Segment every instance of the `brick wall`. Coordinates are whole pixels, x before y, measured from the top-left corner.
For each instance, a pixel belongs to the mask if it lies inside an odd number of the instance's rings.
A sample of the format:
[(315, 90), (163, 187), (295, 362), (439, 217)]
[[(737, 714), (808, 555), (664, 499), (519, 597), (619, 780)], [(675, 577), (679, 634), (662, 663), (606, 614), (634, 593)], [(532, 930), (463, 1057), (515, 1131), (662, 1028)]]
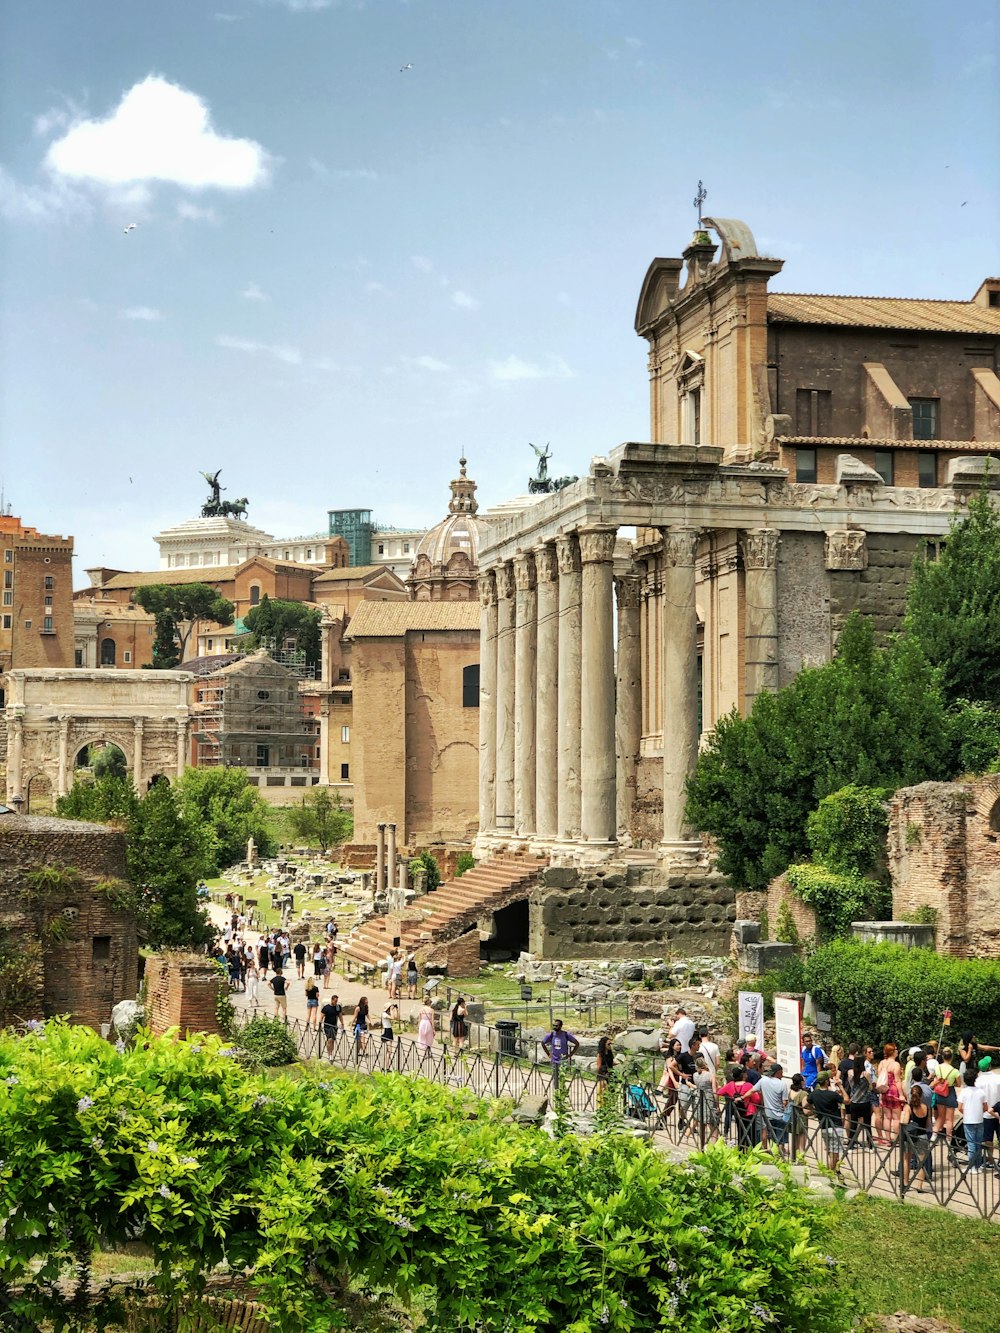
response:
[[(0, 930), (9, 936), (39, 938), (39, 925), (62, 915), (71, 933), (66, 939), (48, 943), (44, 953), (44, 978), (31, 1013), (17, 1012), (21, 1018), (68, 1014), (72, 1021), (96, 1027), (109, 1020), (112, 1007), (121, 999), (134, 999), (137, 992), (138, 949), (135, 917), (115, 906), (95, 885), (107, 879), (125, 879), (125, 834), (106, 826), (34, 816), (0, 816)], [(73, 867), (82, 877), (79, 887), (49, 892), (39, 904), (25, 901), (26, 876), (39, 867), (47, 865)]]
[(437, 967), (446, 967), (449, 977), (463, 977), (478, 976), (480, 969), (480, 937), (477, 929), (472, 929), (452, 940), (435, 943), (417, 951), (418, 966), (423, 974), (428, 966)]
[(772, 880), (768, 887), (766, 905), (768, 928), (768, 939), (773, 940), (777, 939), (778, 916), (783, 904), (787, 907), (799, 936), (800, 941), (804, 942), (808, 938), (818, 938), (818, 924), (815, 910), (803, 902), (791, 889), (785, 876), (781, 875)]
[(153, 1033), (159, 1035), (171, 1029), (179, 1029), (182, 1035), (197, 1032), (222, 1034), (215, 1009), (223, 980), (214, 962), (203, 955), (178, 952), (158, 953), (145, 962), (147, 1022)]

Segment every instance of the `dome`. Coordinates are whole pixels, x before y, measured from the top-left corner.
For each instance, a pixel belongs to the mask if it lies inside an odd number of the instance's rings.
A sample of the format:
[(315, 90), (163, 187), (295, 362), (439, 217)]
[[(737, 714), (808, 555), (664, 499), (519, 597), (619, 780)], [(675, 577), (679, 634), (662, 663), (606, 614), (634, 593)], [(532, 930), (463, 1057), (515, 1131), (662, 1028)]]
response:
[(475, 594), (480, 531), (477, 515), (476, 483), (466, 475), (467, 461), (464, 457), (459, 460), (460, 476), (450, 482), (451, 496), (448, 515), (426, 533), (417, 545), (408, 580), (412, 598), (419, 600), (470, 600)]

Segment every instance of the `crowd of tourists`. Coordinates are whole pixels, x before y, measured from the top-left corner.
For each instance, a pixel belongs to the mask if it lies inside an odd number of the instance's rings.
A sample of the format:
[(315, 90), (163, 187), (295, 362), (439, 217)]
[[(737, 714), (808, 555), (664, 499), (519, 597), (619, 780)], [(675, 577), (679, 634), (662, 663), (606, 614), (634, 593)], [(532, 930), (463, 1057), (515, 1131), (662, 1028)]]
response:
[(289, 986), (295, 981), (303, 982), (307, 1001), (307, 1016), (314, 1024), (320, 991), (329, 989), (336, 964), (338, 929), (335, 920), (328, 921), (321, 937), (312, 942), (298, 938), (294, 943), (284, 926), (255, 932), (250, 929), (247, 917), (235, 906), (221, 931), (215, 946), (215, 956), (226, 970), (230, 990), (246, 994), (250, 1005), (255, 1006), (268, 997), (261, 990), (269, 990), (273, 998), (275, 1015), (287, 1014), (287, 997)]

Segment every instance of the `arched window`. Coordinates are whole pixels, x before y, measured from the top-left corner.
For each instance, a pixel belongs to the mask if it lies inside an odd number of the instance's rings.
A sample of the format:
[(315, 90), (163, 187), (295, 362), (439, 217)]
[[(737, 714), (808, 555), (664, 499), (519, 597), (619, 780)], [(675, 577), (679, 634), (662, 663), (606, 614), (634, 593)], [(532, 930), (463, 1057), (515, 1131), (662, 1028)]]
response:
[(261, 595), (260, 585), (253, 584), (250, 588), (250, 602), (251, 606), (259, 606)]
[(479, 708), (480, 676), (480, 665), (477, 663), (463, 668), (463, 708)]
[(101, 639), (100, 662), (100, 666), (115, 666), (116, 662), (116, 644), (114, 639), (110, 638)]

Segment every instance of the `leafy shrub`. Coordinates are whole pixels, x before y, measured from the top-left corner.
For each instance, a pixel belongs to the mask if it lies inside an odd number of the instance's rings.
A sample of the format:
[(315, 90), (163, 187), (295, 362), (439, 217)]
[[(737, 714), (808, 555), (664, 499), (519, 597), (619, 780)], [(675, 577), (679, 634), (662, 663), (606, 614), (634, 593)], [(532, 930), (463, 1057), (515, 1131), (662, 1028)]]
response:
[(955, 1030), (972, 1029), (987, 1041), (1000, 1039), (1000, 961), (964, 960), (889, 943), (869, 944), (853, 940), (836, 940), (816, 950), (805, 963), (805, 983), (818, 1008), (833, 1015), (836, 1033), (842, 1041), (870, 1042), (877, 1047), (890, 1040), (902, 1049), (938, 1036), (945, 1008), (952, 1009)]
[(476, 864), (475, 856), (468, 852), (464, 852), (457, 858), (456, 867), (455, 878), (459, 878), (468, 871), (472, 870)]
[(851, 784), (823, 798), (807, 819), (806, 836), (815, 861), (841, 873), (885, 878), (888, 814), (885, 803), (891, 794), (889, 789), (861, 787)]
[(822, 865), (805, 863), (791, 866), (786, 870), (786, 878), (790, 887), (802, 901), (816, 910), (821, 935), (849, 936), (853, 920), (883, 920), (891, 917), (892, 904), (891, 889), (854, 873), (839, 873)]
[[(427, 1082), (392, 1076), (370, 1079), (262, 1078), (225, 1061), (217, 1039), (149, 1038), (122, 1052), (86, 1029), (50, 1023), (41, 1034), (0, 1034), (0, 1216), (6, 1218), (0, 1284), (17, 1327), (107, 1328), (112, 1293), (96, 1293), (96, 1305), (87, 1309), (85, 1278), (92, 1251), (142, 1235), (155, 1267), (148, 1284), (165, 1328), (220, 1264), (249, 1277), (276, 1333), (316, 1333), (338, 1326), (335, 1298), (347, 1279), (421, 1303), (425, 1333), (517, 1329), (519, 1333), (645, 1333), (728, 1328), (745, 1333), (772, 1326), (793, 1333), (829, 1333), (845, 1327), (844, 1304), (819, 1245), (823, 1224), (812, 1200), (796, 1187), (764, 1179), (739, 1154), (719, 1145), (681, 1165), (623, 1135), (559, 1139), (505, 1122), (506, 1110)], [(75, 1277), (81, 1303), (70, 1312)]]
[(425, 848), (411, 861), (411, 866), (423, 866), (426, 871), (426, 890), (429, 892), (437, 888), (441, 882), (441, 873), (439, 864), (429, 850)]
[(246, 770), (239, 767), (196, 768), (188, 767), (175, 786), (184, 816), (204, 825), (211, 835), (208, 870), (213, 873), (245, 858), (248, 839), (253, 836), (259, 857), (265, 858), (276, 854), (277, 845), (267, 822), (268, 807), (256, 786), (250, 783)]
[(957, 772), (965, 774), (979, 774), (995, 770), (1000, 762), (1000, 705), (960, 700), (950, 715), (949, 723), (956, 756), (955, 767)]
[(775, 937), (778, 942), (790, 944), (796, 947), (800, 947), (801, 941), (796, 923), (787, 902), (783, 900), (778, 909), (776, 920)]
[(287, 1065), (296, 1061), (298, 1052), (295, 1040), (289, 1028), (277, 1018), (259, 1016), (250, 1020), (236, 1035), (235, 1044), (239, 1060), (251, 1067), (274, 1067)]

